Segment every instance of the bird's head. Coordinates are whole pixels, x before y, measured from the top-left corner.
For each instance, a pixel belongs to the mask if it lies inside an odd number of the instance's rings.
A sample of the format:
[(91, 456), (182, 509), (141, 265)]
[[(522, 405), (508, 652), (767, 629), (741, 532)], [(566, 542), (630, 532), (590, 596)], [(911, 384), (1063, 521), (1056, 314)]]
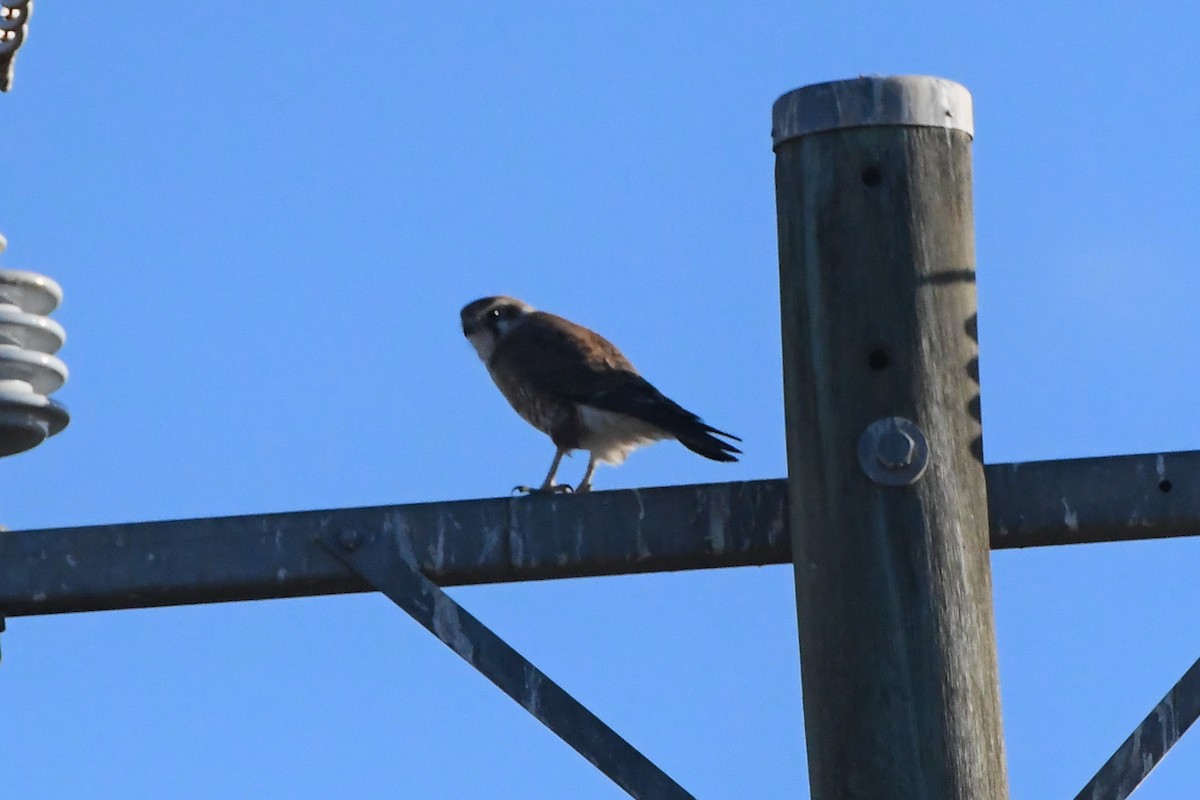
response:
[(466, 305), (461, 312), (462, 331), (471, 343), (482, 360), (487, 361), (491, 356), (499, 340), (515, 325), (535, 309), (518, 299), (506, 296), (495, 296), (480, 299)]

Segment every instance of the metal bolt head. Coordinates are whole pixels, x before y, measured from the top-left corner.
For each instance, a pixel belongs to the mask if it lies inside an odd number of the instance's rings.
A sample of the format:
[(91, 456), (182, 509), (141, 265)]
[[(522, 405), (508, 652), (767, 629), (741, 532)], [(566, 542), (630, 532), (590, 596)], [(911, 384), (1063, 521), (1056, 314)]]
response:
[(346, 529), (340, 532), (338, 539), (340, 546), (347, 551), (352, 551), (356, 549), (361, 542), (361, 536), (356, 530)]
[(928, 442), (917, 424), (903, 417), (888, 417), (875, 420), (865, 428), (858, 442), (858, 459), (863, 472), (873, 481), (881, 485), (898, 487), (911, 485), (921, 478), (928, 464), (929, 454)]
[(899, 429), (892, 429), (883, 433), (876, 443), (874, 456), (878, 463), (886, 469), (891, 470), (898, 470), (912, 463), (915, 452), (915, 441), (908, 433)]

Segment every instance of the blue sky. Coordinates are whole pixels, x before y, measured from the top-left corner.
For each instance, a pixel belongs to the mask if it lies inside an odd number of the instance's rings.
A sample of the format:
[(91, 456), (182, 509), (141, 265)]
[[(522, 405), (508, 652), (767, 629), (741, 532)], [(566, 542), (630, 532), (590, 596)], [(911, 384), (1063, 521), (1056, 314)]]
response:
[[(2, 266), (47, 272), (63, 284), (70, 429), (38, 450), (0, 461), (0, 522), (26, 528), (497, 496), (542, 477), (553, 451), (508, 409), (457, 328), (462, 303), (504, 291), (603, 331), (666, 393), (746, 443), (738, 465), (711, 463), (667, 442), (597, 474), (598, 489), (778, 477), (785, 474), (770, 108), (777, 95), (804, 84), (865, 74), (929, 73), (962, 81), (974, 95), (980, 349), (986, 460), (996, 462), (1200, 448), (1196, 371), (1200, 194), (1196, 193), (1200, 11), (1171, 3), (1009, 4), (606, 4), (602, 10), (565, 4), (241, 3), (237, 7), (128, 1), (117, 11), (67, 3), (38, 3), (11, 94), (0, 98), (6, 143)], [(0, 770), (9, 797), (150, 798), (621, 798), (618, 790), (381, 596), (361, 596), (9, 620), (0, 672)], [(701, 798), (807, 797), (791, 569), (779, 567), (462, 589), (452, 594)], [(1200, 653), (1195, 540), (998, 553), (992, 558), (1010, 783), (1015, 798), (1071, 797)], [(1200, 739), (1190, 734), (1143, 787), (1138, 800), (1191, 796), (1200, 781)], [(578, 457), (563, 465), (568, 480), (583, 471)]]

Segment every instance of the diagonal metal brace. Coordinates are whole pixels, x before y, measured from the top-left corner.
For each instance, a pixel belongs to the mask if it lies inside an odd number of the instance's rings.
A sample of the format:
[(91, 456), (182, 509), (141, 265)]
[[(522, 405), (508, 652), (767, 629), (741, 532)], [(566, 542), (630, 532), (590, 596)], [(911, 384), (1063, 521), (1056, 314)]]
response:
[(1101, 768), (1077, 796), (1075, 800), (1124, 800), (1132, 794), (1200, 715), (1200, 659), (1198, 659)]
[(370, 534), (347, 529), (324, 532), (316, 541), (425, 627), (635, 799), (642, 800), (695, 800), (692, 795), (486, 626), (470, 614), (420, 571), (407, 530), (402, 527)]

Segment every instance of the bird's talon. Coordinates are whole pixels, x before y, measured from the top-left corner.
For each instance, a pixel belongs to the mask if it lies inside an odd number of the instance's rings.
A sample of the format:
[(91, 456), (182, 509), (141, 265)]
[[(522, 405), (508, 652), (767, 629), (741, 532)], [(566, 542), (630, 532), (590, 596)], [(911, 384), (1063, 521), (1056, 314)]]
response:
[(548, 487), (541, 487), (537, 488), (521, 485), (513, 487), (512, 494), (534, 495), (535, 494), (568, 494), (573, 493), (572, 486), (563, 484), (565, 485), (555, 485)]

